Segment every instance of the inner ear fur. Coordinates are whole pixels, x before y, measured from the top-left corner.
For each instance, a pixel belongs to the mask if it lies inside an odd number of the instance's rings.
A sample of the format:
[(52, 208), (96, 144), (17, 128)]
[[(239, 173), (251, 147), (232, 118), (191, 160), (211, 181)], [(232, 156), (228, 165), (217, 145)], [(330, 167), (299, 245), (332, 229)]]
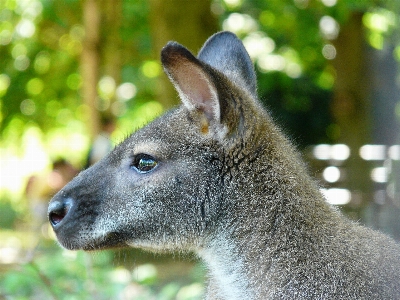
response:
[(161, 53), (161, 58), (164, 69), (180, 96), (182, 103), (189, 111), (197, 122), (201, 133), (213, 135), (216, 139), (223, 139), (236, 128), (239, 121), (237, 119), (240, 114), (235, 113), (235, 97), (233, 96), (234, 90), (226, 76), (205, 63), (202, 62), (192, 55), (192, 53), (178, 43), (170, 42), (163, 49)]

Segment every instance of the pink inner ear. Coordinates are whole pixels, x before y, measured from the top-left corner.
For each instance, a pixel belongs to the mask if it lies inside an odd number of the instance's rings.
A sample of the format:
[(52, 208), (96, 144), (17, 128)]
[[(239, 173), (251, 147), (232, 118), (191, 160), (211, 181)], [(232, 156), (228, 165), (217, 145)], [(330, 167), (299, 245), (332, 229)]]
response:
[(209, 120), (219, 121), (219, 107), (216, 89), (204, 71), (198, 66), (190, 62), (181, 63), (173, 69), (174, 83), (182, 99), (184, 105), (189, 109), (201, 109)]

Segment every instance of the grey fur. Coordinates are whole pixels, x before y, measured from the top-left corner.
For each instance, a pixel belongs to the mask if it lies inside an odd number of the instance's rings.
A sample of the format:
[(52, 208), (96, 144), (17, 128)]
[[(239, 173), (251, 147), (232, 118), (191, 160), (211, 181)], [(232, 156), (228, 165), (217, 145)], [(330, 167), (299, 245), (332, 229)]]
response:
[[(239, 39), (229, 32), (220, 32), (209, 39), (196, 59), (184, 46), (170, 42), (162, 51), (162, 62), (166, 72), (180, 94), (182, 105), (157, 119), (128, 138), (106, 157), (92, 167), (82, 172), (53, 198), (49, 206), (49, 215), (60, 244), (65, 248), (92, 250), (126, 245), (158, 251), (194, 251), (204, 260), (209, 269), (208, 299), (400, 299), (400, 246), (388, 237), (347, 220), (333, 207), (326, 202), (295, 149), (275, 125), (256, 99), (256, 77), (248, 55)], [(153, 156), (158, 164), (153, 170), (141, 173), (131, 165), (142, 153)]]

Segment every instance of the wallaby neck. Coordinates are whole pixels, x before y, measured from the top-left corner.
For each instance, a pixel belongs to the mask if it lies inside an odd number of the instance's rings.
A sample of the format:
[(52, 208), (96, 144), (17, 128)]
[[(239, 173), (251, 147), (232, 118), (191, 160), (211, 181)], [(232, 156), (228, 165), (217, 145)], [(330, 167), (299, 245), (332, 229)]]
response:
[[(332, 235), (337, 223), (338, 214), (328, 208), (326, 216), (317, 216), (311, 212), (312, 206), (319, 210), (316, 206), (325, 204), (313, 204), (303, 211), (309, 210), (309, 216), (301, 217), (296, 220), (292, 214), (283, 214), (279, 212), (266, 212), (265, 208), (260, 207), (257, 218), (250, 222), (253, 216), (246, 217), (242, 215), (237, 215), (237, 222), (228, 223), (220, 232), (216, 232), (207, 244), (196, 252), (205, 262), (210, 272), (210, 282), (215, 282), (213, 286), (218, 286), (217, 290), (213, 292), (217, 299), (227, 299), (231, 300), (242, 299), (272, 299), (277, 291), (276, 287), (284, 284), (278, 280), (287, 278), (292, 267), (288, 257), (296, 253), (298, 257), (306, 257), (323, 242), (324, 238)], [(325, 232), (319, 229), (314, 222), (316, 222), (324, 228), (330, 228), (332, 232)], [(293, 208), (283, 207), (275, 208), (280, 211)], [(318, 222), (322, 220), (327, 225), (322, 225)], [(261, 214), (264, 209), (264, 218)]]
[[(323, 237), (331, 235), (341, 216), (326, 203), (313, 180), (308, 176), (304, 166), (299, 160), (287, 159), (279, 152), (278, 145), (270, 144), (265, 144), (260, 141), (263, 151), (253, 151), (254, 157), (250, 154), (241, 161), (230, 174), (224, 189), (227, 206), (222, 208), (222, 216), (216, 232), (211, 233), (208, 240), (198, 252), (199, 256), (205, 261), (209, 269), (211, 277), (219, 288), (216, 292), (218, 299), (266, 299), (265, 290), (274, 293), (276, 285), (281, 286), (283, 282), (276, 282), (276, 278), (287, 278), (272, 274), (277, 272), (283, 274), (286, 269), (281, 263), (289, 253), (297, 253), (299, 257), (306, 257), (317, 243), (322, 243)], [(294, 157), (298, 155), (282, 136), (278, 141), (280, 149), (285, 148), (285, 154)], [(281, 135), (273, 130), (267, 134)], [(259, 274), (264, 274), (261, 281)]]

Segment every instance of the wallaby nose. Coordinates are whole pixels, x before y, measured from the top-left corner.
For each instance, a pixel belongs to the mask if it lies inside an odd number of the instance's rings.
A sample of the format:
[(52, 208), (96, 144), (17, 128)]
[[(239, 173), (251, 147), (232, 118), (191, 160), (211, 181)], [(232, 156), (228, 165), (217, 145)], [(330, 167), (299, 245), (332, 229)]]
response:
[(51, 224), (54, 227), (60, 224), (62, 221), (67, 215), (71, 207), (72, 207), (73, 201), (71, 198), (62, 198), (60, 199), (56, 199), (52, 201), (49, 205), (48, 212), (48, 217)]

